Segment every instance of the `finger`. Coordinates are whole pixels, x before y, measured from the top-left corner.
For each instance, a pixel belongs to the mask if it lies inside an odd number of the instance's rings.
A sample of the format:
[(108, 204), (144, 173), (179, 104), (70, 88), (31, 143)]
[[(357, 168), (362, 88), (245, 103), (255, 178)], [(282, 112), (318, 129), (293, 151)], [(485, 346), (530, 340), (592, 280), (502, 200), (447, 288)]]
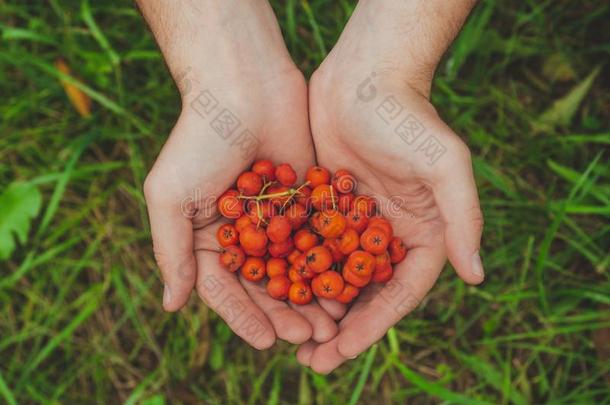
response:
[(324, 374), (328, 374), (339, 366), (348, 359), (338, 351), (338, 341), (339, 335), (328, 342), (321, 344), (314, 348), (310, 358), (310, 366), (315, 373)]
[(388, 329), (417, 307), (436, 281), (446, 260), (442, 247), (418, 247), (408, 252), (406, 260), (398, 265), (392, 279), (385, 284), (371, 286), (365, 293), (361, 302), (349, 311), (340, 328), (340, 332), (337, 337), (338, 343), (338, 352), (348, 359), (360, 354), (384, 336)]
[(241, 284), (254, 303), (264, 312), (272, 324), (277, 336), (281, 339), (294, 344), (300, 344), (306, 342), (312, 335), (312, 326), (306, 318), (288, 306), (285, 302), (277, 300), (268, 295), (263, 283), (255, 283), (244, 279), (240, 275), (239, 279)]
[(149, 214), (155, 259), (160, 269), (164, 283), (163, 307), (167, 311), (175, 311), (181, 308), (187, 301), (194, 287), (196, 278), (196, 262), (193, 253), (193, 233), (191, 221), (182, 213), (180, 203), (167, 198), (168, 194), (163, 185), (154, 177), (150, 176), (146, 179), (144, 190)]
[(301, 365), (306, 366), (310, 366), (310, 360), (314, 350), (319, 344), (311, 340), (300, 345), (296, 352), (296, 356), (297, 360)]
[(338, 320), (342, 319), (345, 314), (347, 309), (345, 304), (343, 304), (333, 299), (329, 299), (317, 297), (317, 300), (319, 304), (333, 319)]
[(196, 290), (203, 301), (222, 318), (233, 331), (253, 347), (260, 350), (270, 348), (275, 342), (276, 336), (272, 324), (260, 308), (255, 304), (234, 275), (221, 268), (218, 262), (218, 253), (206, 251), (197, 251), (196, 256), (198, 265)]
[(289, 304), (292, 309), (305, 317), (309, 322), (313, 330), (311, 337), (313, 340), (320, 343), (325, 342), (333, 338), (338, 332), (337, 324), (325, 310), (313, 301), (311, 304), (303, 305)]
[(484, 271), (479, 253), (483, 224), (483, 220), (469, 152), (465, 144), (459, 143), (460, 147), (455, 149), (455, 158), (445, 171), (445, 175), (440, 177), (433, 185), (435, 200), (445, 224), (445, 231), (444, 235), (447, 255), (449, 260), (460, 277), (469, 284), (477, 284), (482, 282), (484, 278)]

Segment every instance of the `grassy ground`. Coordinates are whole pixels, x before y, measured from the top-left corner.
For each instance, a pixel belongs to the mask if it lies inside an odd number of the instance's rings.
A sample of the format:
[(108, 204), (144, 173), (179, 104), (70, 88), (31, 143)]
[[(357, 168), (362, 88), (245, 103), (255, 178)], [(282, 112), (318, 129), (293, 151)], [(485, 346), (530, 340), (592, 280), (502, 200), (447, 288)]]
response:
[[(530, 0), (519, 2), (482, 1), (439, 69), (433, 99), (444, 117), (471, 145), (486, 224), (483, 252), (489, 279), (479, 288), (467, 287), (448, 270), (416, 313), (401, 321), (377, 346), (329, 376), (319, 376), (297, 365), (292, 347), (283, 343), (264, 353), (249, 349), (194, 297), (183, 312), (168, 316), (160, 308), (161, 286), (153, 261), (141, 183), (179, 111), (178, 96), (152, 39), (133, 4), (119, 1), (80, 2), (75, 0), (35, 2), (0, 0), (0, 190), (0, 228), (9, 226), (3, 219), (15, 200), (26, 214), (36, 215), (27, 238), (0, 267), (0, 403), (221, 403), (477, 403), (610, 404), (610, 225), (610, 165), (608, 161), (610, 138), (610, 30), (610, 5), (598, 1)], [(294, 1), (273, 1), (288, 44), (298, 64), (309, 75), (335, 41), (356, 1), (322, 0)], [(61, 56), (94, 100), (91, 118), (82, 118), (68, 101), (54, 62)]]

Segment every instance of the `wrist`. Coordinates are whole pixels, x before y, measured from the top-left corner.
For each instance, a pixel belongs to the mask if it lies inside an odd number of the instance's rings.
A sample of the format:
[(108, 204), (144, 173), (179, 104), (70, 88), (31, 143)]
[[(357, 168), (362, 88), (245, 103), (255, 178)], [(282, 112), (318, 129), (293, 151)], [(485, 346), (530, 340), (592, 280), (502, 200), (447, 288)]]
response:
[(368, 74), (374, 70), (387, 76), (397, 76), (400, 80), (410, 82), (416, 81), (420, 88), (430, 85), (435, 70), (441, 58), (454, 39), (476, 1), (472, 0), (453, 0), (449, 2), (445, 0), (360, 0), (337, 44), (330, 55), (331, 65), (357, 65), (364, 70), (358, 74)]

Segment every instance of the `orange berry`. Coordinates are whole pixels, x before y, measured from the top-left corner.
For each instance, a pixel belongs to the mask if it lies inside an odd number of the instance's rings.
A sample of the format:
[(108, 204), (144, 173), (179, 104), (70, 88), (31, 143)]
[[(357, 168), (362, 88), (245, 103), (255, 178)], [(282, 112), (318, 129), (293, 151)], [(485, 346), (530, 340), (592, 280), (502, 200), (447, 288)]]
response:
[(315, 212), (309, 219), (309, 224), (312, 229), (317, 233), (319, 233), (321, 224), (320, 219), (321, 212)]
[(348, 255), (359, 248), (360, 242), (360, 236), (355, 230), (351, 228), (347, 228), (344, 232), (339, 239), (339, 249), (342, 254)]
[(375, 268), (372, 281), (380, 283), (386, 282), (390, 280), (393, 274), (393, 270), (392, 265), (390, 260), (390, 256), (386, 251), (384, 253), (375, 257)]
[(245, 228), (250, 226), (253, 225), (251, 220), (250, 219), (247, 215), (242, 215), (236, 220), (234, 225), (238, 232), (242, 232)]
[(259, 281), (265, 277), (266, 271), (265, 261), (261, 258), (257, 257), (248, 257), (245, 261), (241, 267), (241, 273), (244, 278), (250, 281)]
[(375, 267), (374, 272), (384, 271), (385, 270), (387, 266), (391, 266), (390, 256), (387, 251), (383, 253), (375, 256)]
[(256, 257), (263, 257), (267, 253), (267, 249), (266, 248), (258, 249), (249, 249), (243, 248), (244, 251), (247, 256)]
[(270, 218), (276, 214), (276, 210), (269, 200), (259, 201), (258, 203), (254, 201), (249, 201), (248, 205), (248, 211), (247, 215), (250, 219), (253, 224), (259, 226), (267, 222)]
[(252, 171), (257, 174), (265, 181), (269, 182), (275, 180), (275, 168), (273, 163), (269, 160), (262, 159), (255, 162), (252, 166)]
[(310, 249), (319, 244), (319, 240), (317, 236), (312, 232), (308, 229), (301, 229), (295, 233), (294, 238), (294, 243), (297, 249), (301, 251), (306, 251)]
[(271, 241), (277, 243), (285, 241), (290, 235), (292, 228), (290, 222), (288, 218), (282, 215), (276, 215), (271, 218), (267, 227), (266, 231), (267, 235)]
[(264, 230), (261, 228), (257, 228), (252, 226), (244, 229), (242, 233), (239, 234), (239, 240), (242, 247), (247, 250), (254, 251), (258, 251), (266, 248), (268, 240)]
[(405, 259), (407, 253), (407, 249), (404, 243), (401, 239), (397, 237), (393, 237), (389, 244), (388, 249), (390, 256), (391, 263), (395, 264), (399, 263)]
[(346, 214), (351, 210), (351, 206), (353, 201), (355, 198), (354, 194), (350, 193), (346, 193), (348, 194), (340, 194), (338, 198), (338, 202), (337, 207), (340, 212), (345, 215)]
[(239, 240), (239, 235), (237, 230), (234, 225), (228, 223), (220, 226), (217, 231), (216, 235), (218, 241), (222, 247), (226, 247), (232, 245), (236, 245)]
[(386, 251), (390, 240), (389, 239), (386, 233), (383, 229), (377, 227), (373, 227), (369, 226), (362, 234), (360, 238), (360, 243), (363, 249), (370, 253), (374, 255), (379, 255)]
[(365, 230), (368, 224), (368, 218), (365, 214), (352, 209), (346, 216), (346, 223), (348, 227), (354, 229), (360, 234)]
[(362, 288), (366, 286), (370, 282), (372, 278), (372, 273), (365, 276), (361, 276), (357, 274), (348, 267), (344, 266), (342, 274), (345, 281), (346, 282), (355, 286), (355, 287)]
[(392, 278), (393, 274), (393, 269), (391, 265), (387, 265), (382, 269), (378, 271), (376, 270), (373, 274), (372, 281), (379, 283), (384, 283), (388, 281)]
[(219, 256), (219, 261), (222, 267), (232, 272), (237, 271), (242, 265), (246, 259), (245, 253), (243, 251), (240, 247), (233, 245), (226, 247)]
[(368, 276), (372, 274), (375, 266), (375, 257), (368, 252), (361, 250), (356, 250), (350, 254), (344, 268), (348, 268), (349, 270), (354, 272), (355, 275), (362, 277)]
[(301, 254), (295, 261), (292, 265), (292, 268), (294, 268), (299, 276), (303, 279), (309, 279), (314, 278), (315, 274), (308, 264), (306, 254)]
[[(270, 197), (269, 200), (274, 207), (278, 209), (288, 204), (290, 199), (291, 199), (290, 195), (275, 195), (277, 196)], [(272, 186), (267, 189), (265, 194), (273, 195), (276, 194), (286, 193), (290, 191), (290, 187), (283, 186)]]
[(310, 199), (313, 207), (320, 211), (328, 209), (332, 209), (336, 205), (338, 198), (338, 193), (333, 188), (333, 187), (327, 184), (322, 184), (315, 187), (312, 191)]
[(318, 233), (325, 238), (336, 238), (343, 234), (347, 224), (345, 217), (339, 212), (335, 210), (326, 210), (320, 214), (319, 219)]
[(348, 170), (344, 169), (339, 169), (334, 173), (332, 180), (332, 185), (341, 193), (350, 193), (356, 190), (356, 179)]
[(328, 170), (322, 167), (318, 166), (312, 166), (307, 170), (306, 175), (306, 180), (309, 181), (311, 187), (315, 187), (322, 184), (330, 184), (330, 174)]
[(344, 283), (344, 288), (340, 295), (335, 298), (337, 301), (346, 304), (350, 303), (359, 293), (359, 289), (356, 287), (348, 283)]
[(292, 267), (290, 267), (288, 271), (288, 277), (290, 281), (294, 283), (297, 282), (306, 281), (306, 279), (301, 276), (296, 268)]
[(293, 229), (295, 230), (301, 227), (308, 219), (308, 214), (306, 208), (302, 204), (298, 203), (293, 204), (286, 209), (285, 214), (289, 221)]
[(277, 276), (286, 275), (288, 271), (288, 263), (285, 259), (272, 257), (272, 258), (268, 259), (266, 265), (266, 271), (269, 278)]
[(305, 254), (307, 266), (313, 271), (317, 273), (321, 273), (330, 268), (333, 261), (332, 256), (330, 252), (326, 247), (322, 246), (316, 246), (308, 250)]
[(368, 227), (376, 227), (380, 228), (385, 232), (388, 237), (388, 239), (392, 239), (393, 235), (393, 228), (389, 221), (385, 218), (380, 216), (373, 216), (369, 218)]
[(296, 260), (302, 253), (297, 249), (293, 249), (288, 255), (286, 259), (291, 264), (293, 264)]
[(311, 198), (312, 190), (310, 187), (306, 186), (301, 186), (295, 196), (296, 201), (302, 205), (307, 208), (311, 206)]
[(325, 298), (332, 299), (340, 295), (344, 288), (344, 280), (340, 274), (331, 270), (327, 270), (316, 276), (312, 281), (311, 285), (313, 293), (317, 296)]
[(292, 284), (289, 289), (288, 297), (291, 302), (295, 304), (302, 305), (308, 304), (312, 300), (313, 296), (311, 288), (305, 282), (301, 281), (297, 281)]
[(273, 242), (268, 245), (268, 250), (269, 254), (273, 257), (278, 257), (282, 258), (288, 256), (294, 249), (294, 244), (293, 239), (289, 237), (285, 240), (277, 243)]
[(266, 288), (268, 294), (273, 298), (279, 300), (284, 300), (287, 298), (291, 283), (289, 279), (284, 275), (272, 276), (267, 283)]
[(324, 240), (323, 245), (325, 247), (329, 250), (333, 259), (333, 263), (338, 263), (342, 261), (345, 257), (345, 256), (340, 250), (339, 240), (334, 238), (329, 238)]
[(369, 217), (376, 213), (376, 202), (373, 198), (368, 196), (361, 195), (354, 198), (352, 205), (352, 209), (365, 214)]
[(287, 186), (292, 186), (297, 181), (297, 177), (296, 173), (290, 164), (284, 163), (277, 166), (275, 170), (275, 174), (276, 178), (282, 185)]
[(231, 189), (226, 191), (218, 200), (217, 204), (218, 210), (222, 216), (231, 219), (238, 219), (244, 212), (243, 203), (238, 197), (240, 193), (236, 190)]
[(248, 196), (252, 196), (256, 195), (261, 191), (263, 184), (261, 177), (257, 174), (249, 171), (250, 172), (245, 172), (240, 175), (237, 180), (237, 187), (240, 192), (244, 195)]

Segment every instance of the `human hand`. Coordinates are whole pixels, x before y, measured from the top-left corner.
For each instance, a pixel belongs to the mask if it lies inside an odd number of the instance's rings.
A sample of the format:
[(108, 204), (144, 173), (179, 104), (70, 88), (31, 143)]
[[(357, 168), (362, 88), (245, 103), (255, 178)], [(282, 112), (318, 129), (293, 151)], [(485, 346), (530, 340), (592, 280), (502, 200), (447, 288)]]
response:
[[(311, 366), (317, 372), (328, 373), (346, 360), (358, 355), (384, 336), (387, 330), (418, 305), (435, 283), (448, 257), (460, 277), (467, 283), (479, 284), (484, 277), (479, 251), (483, 223), (468, 147), (442, 120), (428, 100), (432, 76), (437, 62), (452, 37), (445, 32), (440, 37), (427, 33), (421, 37), (431, 40), (432, 44), (410, 37), (399, 55), (396, 48), (399, 44), (391, 22), (401, 22), (401, 12), (406, 16), (417, 12), (404, 5), (418, 2), (403, 2), (394, 8), (386, 3), (372, 1), (359, 4), (338, 43), (310, 81), (310, 108), (312, 131), (319, 164), (331, 169), (348, 168), (359, 181), (358, 192), (376, 197), (381, 212), (392, 222), (395, 232), (408, 246), (407, 258), (396, 267), (393, 279), (384, 286), (372, 285), (365, 289), (340, 323), (338, 335), (326, 343), (307, 342), (298, 349), (297, 358), (302, 364)], [(410, 24), (411, 33), (417, 33), (420, 28), (415, 21)], [(420, 55), (418, 59), (403, 60), (404, 51), (411, 56)], [(434, 1), (420, 7), (437, 6)]]
[[(145, 182), (144, 189), (149, 212), (155, 257), (161, 270), (165, 286), (163, 305), (167, 311), (176, 311), (185, 304), (194, 288), (207, 305), (217, 312), (239, 336), (258, 349), (270, 347), (277, 337), (293, 343), (301, 343), (309, 339), (321, 342), (326, 341), (336, 334), (337, 327), (332, 316), (341, 318), (344, 310), (339, 303), (320, 301), (325, 309), (316, 304), (295, 307), (273, 299), (266, 294), (264, 287), (236, 277), (220, 267), (215, 233), (222, 222), (216, 210), (216, 200), (255, 159), (266, 158), (278, 162), (291, 162), (301, 176), (314, 159), (307, 113), (307, 88), (302, 75), (290, 60), (271, 10), (263, 4), (239, 7), (216, 7), (217, 22), (207, 14), (199, 15), (184, 4), (144, 1), (140, 5), (154, 32), (174, 76), (179, 79), (183, 108), (178, 120)], [(163, 29), (177, 23), (171, 20), (171, 16), (179, 16), (179, 22), (188, 28), (193, 24), (197, 26), (185, 44), (186, 35), (179, 28), (166, 33)], [(241, 47), (248, 40), (252, 46)], [(171, 12), (162, 8), (171, 6)]]

